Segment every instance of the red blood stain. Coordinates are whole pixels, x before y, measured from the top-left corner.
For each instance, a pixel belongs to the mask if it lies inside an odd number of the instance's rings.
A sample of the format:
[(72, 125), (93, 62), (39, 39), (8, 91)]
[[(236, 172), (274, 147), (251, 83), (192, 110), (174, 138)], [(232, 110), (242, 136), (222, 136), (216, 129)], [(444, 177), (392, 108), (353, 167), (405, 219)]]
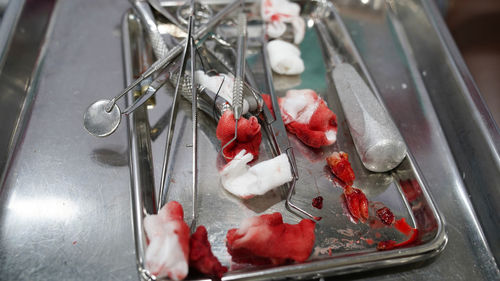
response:
[(416, 241), (418, 237), (418, 229), (410, 227), (407, 223), (404, 217), (395, 222), (394, 227), (399, 231), (407, 236), (411, 234), (411, 236), (406, 240), (400, 243), (396, 243), (396, 242), (392, 240), (382, 241), (378, 243), (377, 248), (379, 250), (390, 250), (392, 249), (406, 246)]
[(377, 246), (377, 250), (391, 250), (391, 249), (403, 247), (409, 245), (417, 240), (418, 236), (418, 229), (415, 228), (411, 230), (413, 231), (413, 232), (410, 238), (400, 243), (396, 243), (395, 241), (391, 240), (383, 241), (379, 242)]
[(313, 198), (312, 202), (312, 206), (318, 209), (322, 209), (323, 205), (323, 197), (321, 196), (317, 196), (319, 197)]
[(408, 225), (405, 219), (406, 218), (401, 218), (401, 219), (396, 221), (394, 225), (397, 230), (406, 235), (409, 235), (411, 232), (413, 228)]
[(369, 245), (373, 245), (375, 242), (373, 239), (369, 238), (360, 238), (363, 240)]
[(379, 242), (377, 246), (377, 250), (389, 250), (395, 248), (396, 242), (392, 240), (386, 240), (388, 241), (383, 241)]
[(77, 244), (77, 241), (73, 241), (72, 244), (75, 245)]
[(369, 220), (369, 225), (371, 229), (376, 229), (385, 228), (388, 226), (384, 224), (383, 224), (380, 219), (379, 219), (372, 217)]

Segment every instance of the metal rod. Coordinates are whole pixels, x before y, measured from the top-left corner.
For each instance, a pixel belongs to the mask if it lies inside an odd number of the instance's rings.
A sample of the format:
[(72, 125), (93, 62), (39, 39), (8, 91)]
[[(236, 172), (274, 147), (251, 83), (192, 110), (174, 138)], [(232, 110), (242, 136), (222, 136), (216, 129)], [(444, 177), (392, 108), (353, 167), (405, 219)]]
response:
[[(179, 91), (181, 86), (184, 72), (186, 67), (187, 53), (189, 46), (189, 39), (192, 35), (192, 27), (191, 23), (188, 27), (188, 33), (186, 39), (182, 41), (184, 44), (184, 48), (182, 56), (181, 66), (179, 72), (173, 100), (169, 125), (164, 153), (161, 179), (160, 184), (160, 188), (158, 204), (158, 210), (164, 205), (165, 201), (166, 184), (166, 179), (168, 166), (168, 162), (170, 154), (170, 150), (171, 142), (173, 137), (174, 127), (175, 122), (177, 113), (177, 103)], [(190, 24), (191, 20), (192, 16), (190, 16)]]
[[(231, 157), (227, 157), (224, 152), (225, 148), (235, 141), (236, 141), (237, 137), (238, 122), (241, 117), (243, 109), (243, 91), (245, 75), (245, 70), (247, 31), (247, 19), (242, 6), (242, 11), (238, 15), (238, 19), (237, 30), (238, 34), (237, 43), (237, 52), (235, 70), (235, 75), (233, 87), (232, 98), (232, 108), (234, 116), (235, 122), (234, 137), (222, 147), (222, 153), (225, 158), (232, 159)], [(243, 4), (243, 0), (241, 3)]]
[(246, 51), (247, 29), (246, 25), (247, 23), (246, 15), (242, 12), (238, 16), (238, 24), (237, 53), (235, 69), (235, 79), (233, 89), (233, 111), (235, 120), (239, 120), (242, 114), (243, 108), (243, 82), (245, 78), (245, 59)]
[[(191, 232), (194, 232), (195, 228), (196, 228), (198, 204), (197, 196), (198, 192), (198, 93), (197, 89), (192, 85), (196, 85), (195, 80), (195, 75), (196, 61), (194, 40), (191, 36), (190, 41), (191, 70), (191, 78), (192, 110), (192, 125), (193, 147), (192, 145), (193, 153), (193, 158), (192, 162), (193, 167), (192, 198), (192, 213), (193, 219), (191, 225)], [(191, 17), (189, 25), (194, 25), (194, 17)]]

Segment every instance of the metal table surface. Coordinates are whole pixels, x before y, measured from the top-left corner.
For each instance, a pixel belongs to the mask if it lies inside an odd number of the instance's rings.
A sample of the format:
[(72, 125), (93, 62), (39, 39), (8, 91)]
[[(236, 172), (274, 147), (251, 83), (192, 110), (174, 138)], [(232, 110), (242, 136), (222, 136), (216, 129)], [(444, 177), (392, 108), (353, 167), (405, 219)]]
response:
[[(90, 103), (100, 98), (112, 96), (123, 87), (124, 81), (120, 29), (122, 15), (130, 6), (128, 1), (59, 0), (52, 16), (51, 34), (38, 76), (32, 111), (8, 168), (0, 194), (0, 279), (17, 280), (139, 280), (136, 269), (132, 227), (126, 128), (123, 124), (116, 133), (106, 139), (96, 139), (85, 132), (82, 126), (83, 112)], [(349, 23), (349, 9), (343, 10), (355, 41), (366, 40), (362, 55), (388, 107), (427, 181), (433, 196), (445, 219), (449, 242), (444, 251), (434, 259), (402, 267), (341, 276), (335, 279), (409, 280), (500, 280), (498, 267), (491, 252), (446, 138), (429, 96), (415, 86), (402, 58), (396, 55), (390, 63), (379, 58), (397, 49), (383, 48), (387, 33), (376, 31), (379, 22), (368, 24), (370, 20)], [(432, 92), (440, 89), (433, 89), (426, 83), (427, 91)], [(421, 1), (412, 1), (417, 7)]]

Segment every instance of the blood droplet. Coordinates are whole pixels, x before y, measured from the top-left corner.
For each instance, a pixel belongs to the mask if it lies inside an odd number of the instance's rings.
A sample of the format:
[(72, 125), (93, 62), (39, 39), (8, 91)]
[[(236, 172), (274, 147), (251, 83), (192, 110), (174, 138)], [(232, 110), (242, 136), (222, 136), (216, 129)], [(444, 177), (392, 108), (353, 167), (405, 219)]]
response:
[(321, 196), (317, 196), (319, 197), (313, 198), (312, 202), (312, 206), (318, 209), (322, 209), (323, 205), (323, 197)]
[(381, 221), (383, 223), (386, 225), (390, 225), (392, 224), (394, 220), (394, 216), (391, 210), (387, 207), (384, 207), (376, 211), (378, 217)]
[(386, 240), (388, 241), (383, 241), (379, 242), (377, 246), (377, 250), (390, 250), (396, 247), (396, 242), (392, 240)]
[(365, 242), (369, 245), (373, 245), (375, 243), (373, 239), (368, 238), (364, 240), (366, 241)]
[(395, 241), (391, 240), (383, 241), (379, 242), (377, 246), (377, 250), (390, 250), (396, 248), (403, 247), (412, 243), (416, 241), (418, 236), (418, 229), (414, 228), (410, 229), (413, 231), (411, 236), (409, 239), (397, 244)]
[(408, 225), (405, 219), (406, 218), (401, 218), (401, 219), (396, 221), (394, 226), (397, 230), (406, 235), (409, 235), (411, 232), (413, 228)]

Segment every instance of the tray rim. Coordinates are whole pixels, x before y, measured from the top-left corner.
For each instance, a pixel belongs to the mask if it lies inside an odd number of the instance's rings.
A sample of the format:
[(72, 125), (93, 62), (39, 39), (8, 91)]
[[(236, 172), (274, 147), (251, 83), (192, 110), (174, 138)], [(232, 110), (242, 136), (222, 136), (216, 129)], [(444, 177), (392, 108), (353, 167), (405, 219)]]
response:
[[(222, 280), (282, 278), (292, 277), (296, 279), (309, 278), (318, 278), (335, 275), (365, 271), (381, 268), (391, 267), (420, 261), (431, 258), (439, 254), (445, 247), (448, 241), (445, 229), (445, 223), (440, 211), (436, 207), (435, 201), (427, 189), (427, 185), (410, 151), (406, 155), (411, 167), (415, 172), (416, 178), (422, 188), (423, 196), (431, 208), (437, 223), (436, 235), (430, 240), (425, 243), (410, 247), (400, 248), (387, 251), (375, 251), (367, 250), (351, 253), (335, 254), (328, 258), (310, 261), (298, 264), (283, 265), (276, 267), (247, 272), (230, 271)], [(141, 207), (135, 205), (145, 200), (142, 196), (142, 188), (136, 178), (138, 171), (133, 167), (139, 165), (137, 155), (132, 155), (138, 152), (139, 148), (133, 146), (138, 144), (131, 141), (132, 137), (137, 139), (135, 127), (131, 126), (134, 117), (133, 113), (127, 116), (128, 128), (130, 161), (129, 166), (131, 173), (131, 184), (134, 239), (136, 246), (136, 261), (140, 277), (146, 280), (150, 279), (144, 266), (145, 234), (142, 228), (138, 230), (137, 226), (142, 226), (142, 222), (144, 213)], [(122, 39), (124, 51), (124, 65), (130, 64), (130, 60), (127, 63), (126, 44), (131, 42), (128, 31), (128, 19), (133, 12), (129, 10), (124, 13), (122, 24)], [(125, 82), (129, 84), (131, 77), (126, 72)], [(214, 3), (219, 4), (230, 2), (225, 0)], [(371, 78), (368, 74), (369, 85), (373, 83)], [(361, 68), (366, 68), (360, 59)], [(354, 57), (360, 57), (356, 50)], [(376, 90), (375, 95), (379, 98), (381, 97)], [(130, 91), (127, 98), (132, 99)], [(381, 105), (385, 108), (383, 101)], [(338, 15), (335, 9), (334, 14)]]

